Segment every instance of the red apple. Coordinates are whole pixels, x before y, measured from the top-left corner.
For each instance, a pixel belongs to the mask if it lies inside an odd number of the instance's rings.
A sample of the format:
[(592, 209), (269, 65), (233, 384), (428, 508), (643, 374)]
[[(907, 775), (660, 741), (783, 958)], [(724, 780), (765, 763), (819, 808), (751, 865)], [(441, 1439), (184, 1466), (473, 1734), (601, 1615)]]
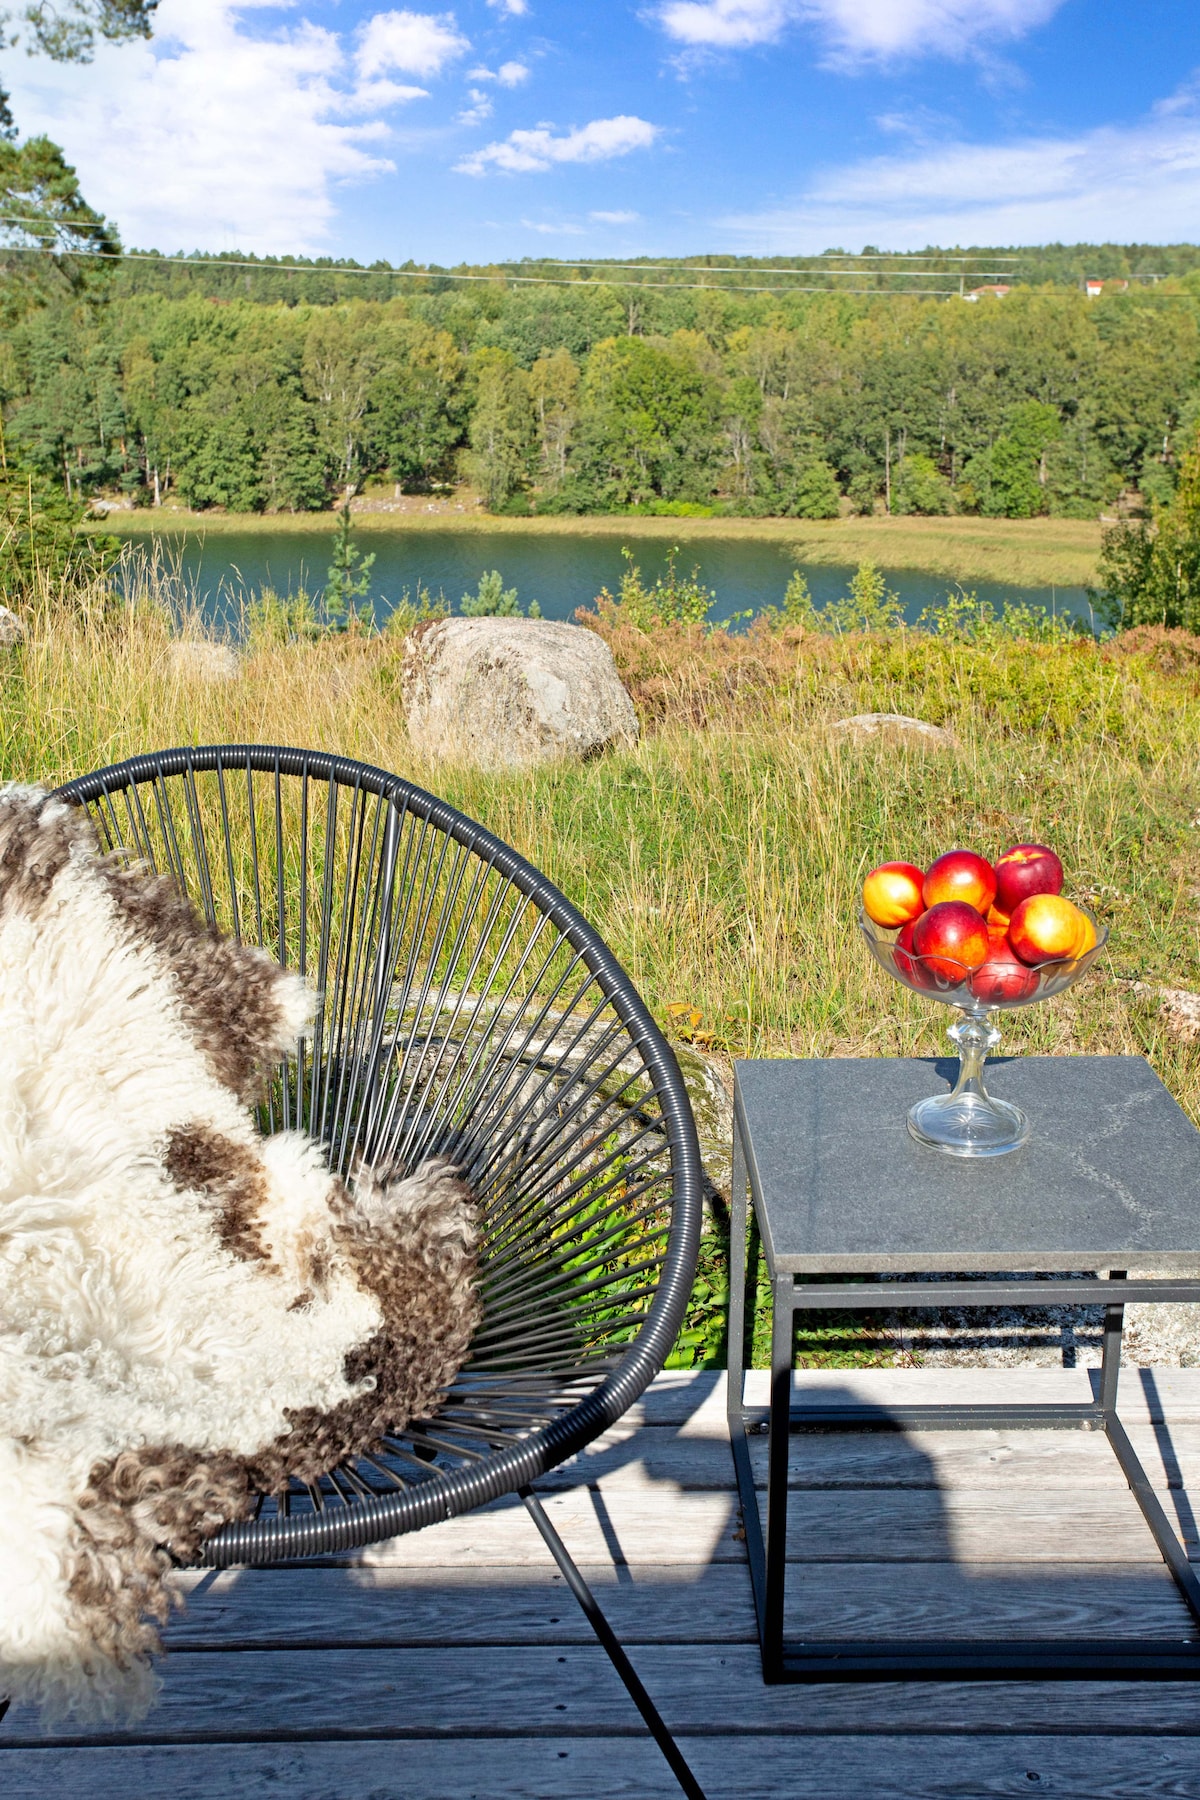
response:
[(996, 876), (991, 864), (973, 852), (962, 850), (952, 850), (937, 858), (924, 875), (923, 898), (927, 909), (948, 902), (962, 902), (985, 916), (996, 897)]
[(912, 941), (915, 952), (924, 959), (927, 968), (955, 983), (965, 980), (970, 971), (979, 967), (986, 961), (989, 950), (989, 936), (985, 919), (975, 908), (961, 901), (938, 902), (928, 909), (915, 924)]
[(1064, 874), (1062, 863), (1054, 851), (1043, 845), (1023, 843), (1008, 850), (995, 863), (996, 887), (996, 907), (1000, 912), (1011, 915), (1022, 900), (1037, 894), (1059, 895), (1063, 886)]
[(1029, 965), (1054, 960), (1072, 960), (1084, 952), (1079, 947), (1090, 948), (1095, 939), (1090, 920), (1069, 900), (1059, 895), (1043, 893), (1032, 895), (1017, 906), (1010, 921), (1008, 939), (1018, 957)]
[(881, 927), (892, 928), (915, 920), (925, 908), (922, 896), (923, 873), (914, 865), (901, 862), (888, 862), (872, 870), (865, 879), (863, 889), (863, 907), (868, 917)]
[(1037, 974), (1021, 961), (1006, 938), (993, 936), (986, 961), (972, 974), (969, 985), (973, 994), (987, 1006), (1009, 1004), (1031, 997), (1038, 987)]

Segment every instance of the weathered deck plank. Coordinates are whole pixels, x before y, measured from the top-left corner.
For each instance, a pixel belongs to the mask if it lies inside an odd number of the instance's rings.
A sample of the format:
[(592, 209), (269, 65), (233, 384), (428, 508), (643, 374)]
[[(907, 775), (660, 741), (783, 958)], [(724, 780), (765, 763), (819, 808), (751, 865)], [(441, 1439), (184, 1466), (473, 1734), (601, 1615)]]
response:
[[(181, 1652), (172, 1658), (158, 1706), (146, 1723), (121, 1735), (121, 1742), (227, 1742), (287, 1739), (548, 1736), (640, 1737), (642, 1723), (599, 1646), (505, 1646), (401, 1650)], [(1043, 1733), (1200, 1734), (1200, 1706), (1195, 1685), (1189, 1682), (959, 1683), (904, 1682), (765, 1686), (756, 1647), (741, 1644), (635, 1649), (632, 1659), (672, 1731), (694, 1736), (767, 1735), (806, 1737), (831, 1733)], [(29, 1746), (43, 1737), (36, 1721), (17, 1709), (0, 1724), (0, 1744)], [(116, 1734), (84, 1726), (59, 1728), (49, 1742), (112, 1742)]]
[[(590, 1644), (595, 1639), (555, 1569), (384, 1569), (249, 1569), (180, 1580), (201, 1589), (167, 1634), (171, 1648), (406, 1647), (455, 1644)], [(965, 1569), (943, 1564), (876, 1566), (848, 1563), (795, 1567), (789, 1582), (788, 1630), (848, 1635), (963, 1633), (1185, 1635), (1188, 1617), (1172, 1580), (1162, 1565), (1084, 1564), (1052, 1577), (999, 1563)], [(610, 1563), (582, 1569), (625, 1645), (754, 1643), (755, 1627), (749, 1577), (742, 1565), (660, 1566), (631, 1573)]]
[[(231, 1800), (410, 1800), (677, 1800), (678, 1790), (655, 1747), (645, 1740), (575, 1739), (568, 1742), (517, 1738), (476, 1744), (452, 1741), (282, 1743), (10, 1752), (4, 1767), (6, 1800), (57, 1800), (66, 1794), (89, 1800)], [(988, 1800), (1052, 1793), (1059, 1800), (1196, 1800), (1200, 1793), (1200, 1740), (1189, 1737), (981, 1737), (946, 1735), (934, 1747), (927, 1738), (838, 1735), (797, 1744), (794, 1738), (683, 1739), (685, 1753), (710, 1794), (728, 1800)]]

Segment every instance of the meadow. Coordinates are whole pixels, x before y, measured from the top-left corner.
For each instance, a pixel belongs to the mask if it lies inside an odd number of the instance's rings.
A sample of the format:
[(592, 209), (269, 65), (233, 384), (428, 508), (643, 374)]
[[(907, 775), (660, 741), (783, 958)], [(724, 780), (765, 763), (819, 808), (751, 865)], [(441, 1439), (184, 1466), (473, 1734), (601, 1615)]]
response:
[[(597, 618), (637, 703), (643, 732), (637, 748), (595, 761), (508, 772), (424, 761), (408, 744), (401, 701), (402, 631), (345, 633), (289, 643), (267, 629), (252, 633), (232, 678), (217, 679), (171, 651), (178, 625), (150, 591), (119, 607), (100, 588), (65, 599), (48, 593), (26, 610), (27, 641), (0, 654), (0, 776), (50, 784), (149, 747), (217, 741), (296, 742), (348, 754), (399, 772), (483, 821), (549, 874), (606, 937), (668, 1033), (727, 1065), (732, 1057), (942, 1054), (946, 1014), (891, 984), (866, 956), (854, 922), (858, 885), (869, 866), (892, 857), (924, 862), (954, 844), (994, 853), (1016, 840), (1048, 841), (1062, 854), (1070, 890), (1110, 923), (1111, 943), (1095, 973), (1069, 994), (1008, 1021), (1005, 1048), (1050, 1053), (1145, 1053), (1196, 1123), (1200, 1123), (1200, 1049), (1169, 1033), (1145, 984), (1200, 989), (1200, 801), (1195, 750), (1200, 737), (1200, 639), (1152, 628), (1096, 640), (1027, 641), (995, 632), (938, 635), (908, 629), (829, 636), (764, 620), (742, 636), (682, 624), (635, 630), (614, 606)], [(869, 711), (915, 714), (955, 733), (953, 750), (846, 741), (829, 728), (839, 717)], [(710, 1243), (693, 1336), (694, 1354), (719, 1357), (723, 1251)], [(834, 1327), (810, 1359), (841, 1360), (854, 1353)]]

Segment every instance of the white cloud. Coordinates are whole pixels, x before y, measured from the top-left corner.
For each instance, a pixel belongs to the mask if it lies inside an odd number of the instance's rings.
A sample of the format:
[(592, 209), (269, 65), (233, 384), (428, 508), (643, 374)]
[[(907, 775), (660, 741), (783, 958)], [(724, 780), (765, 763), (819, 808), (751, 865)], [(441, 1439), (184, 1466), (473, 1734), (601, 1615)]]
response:
[(468, 79), (476, 81), (494, 81), (505, 87), (515, 87), (524, 82), (531, 74), (528, 66), (518, 61), (512, 60), (504, 63), (495, 71), (481, 65), (468, 71)]
[(597, 210), (589, 213), (589, 218), (594, 221), (615, 225), (625, 224), (635, 222), (641, 217), (636, 211), (619, 210), (611, 211)]
[(767, 253), (810, 253), (829, 243), (876, 243), (899, 250), (930, 245), (1121, 241), (1170, 242), (1193, 236), (1200, 211), (1200, 105), (1186, 93), (1160, 105), (1145, 121), (1131, 127), (1104, 127), (1071, 138), (1031, 137), (993, 146), (950, 142), (914, 154), (873, 158), (825, 172), (792, 207), (733, 217), (719, 222), (747, 246)]
[(262, 253), (318, 251), (327, 239), (335, 217), (334, 190), (340, 184), (369, 178), (393, 167), (374, 147), (388, 132), (381, 113), (425, 91), (387, 81), (361, 81), (340, 37), (304, 21), (252, 35), (238, 0), (161, 0), (152, 42), (99, 46), (91, 68), (12, 58), (5, 71), (22, 131), (48, 133), (82, 171), (88, 200), (116, 220), (131, 245), (218, 250), (238, 247)]
[(455, 165), (459, 172), (482, 176), (490, 165), (509, 172), (543, 171), (555, 164), (593, 162), (611, 159), (651, 145), (659, 134), (661, 128), (634, 116), (620, 115), (613, 118), (596, 120), (556, 138), (549, 126), (513, 131), (507, 140), (486, 146)]
[(690, 51), (727, 50), (775, 43), (793, 23), (812, 24), (823, 34), (835, 61), (885, 60), (907, 55), (930, 54), (959, 57), (983, 41), (1016, 37), (1044, 22), (1058, 9), (1063, 0), (666, 0), (654, 14), (667, 35)]
[(374, 14), (360, 32), (357, 60), (360, 73), (367, 77), (395, 70), (425, 78), (435, 76), (470, 48), (469, 41), (459, 33), (453, 14), (424, 14), (404, 9)]
[(547, 235), (563, 235), (576, 236), (583, 235), (583, 228), (576, 224), (570, 223), (563, 223), (557, 224), (534, 221), (523, 217), (520, 222), (523, 227), (538, 234)]
[(524, 16), (529, 12), (528, 0), (486, 0), (489, 6), (509, 16)]
[(472, 104), (457, 115), (457, 122), (469, 126), (484, 122), (493, 114), (493, 103), (487, 93), (477, 88), (468, 91)]

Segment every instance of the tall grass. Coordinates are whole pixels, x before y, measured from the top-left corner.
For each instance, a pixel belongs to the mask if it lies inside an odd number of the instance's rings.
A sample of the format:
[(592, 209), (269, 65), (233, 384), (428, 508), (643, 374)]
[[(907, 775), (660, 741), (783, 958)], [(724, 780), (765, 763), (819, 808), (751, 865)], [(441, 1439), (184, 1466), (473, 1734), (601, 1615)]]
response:
[[(117, 603), (98, 586), (64, 598), (45, 592), (27, 612), (27, 642), (0, 655), (0, 774), (50, 784), (149, 747), (210, 741), (297, 742), (378, 763), (438, 792), (512, 842), (562, 886), (609, 940), (663, 1023), (727, 1054), (893, 1054), (940, 1049), (945, 1015), (887, 982), (859, 945), (853, 921), (858, 883), (867, 867), (890, 856), (922, 861), (957, 843), (993, 852), (1018, 839), (1051, 841), (1065, 860), (1070, 891), (1096, 905), (1113, 930), (1102, 972), (1052, 1004), (1019, 1014), (1007, 1028), (1013, 1042), (1044, 1051), (1145, 1051), (1200, 1122), (1200, 1053), (1163, 1034), (1153, 1005), (1131, 993), (1133, 980), (1200, 986), (1199, 676), (1195, 661), (1167, 655), (1153, 642), (1124, 656), (1093, 643), (949, 642), (914, 633), (827, 639), (757, 631), (740, 640), (683, 628), (609, 636), (644, 717), (640, 746), (589, 764), (558, 763), (525, 772), (484, 771), (422, 759), (407, 741), (402, 702), (403, 638), (354, 632), (298, 642), (251, 641), (228, 680), (177, 645), (204, 635), (169, 569), (148, 560)], [(830, 721), (863, 710), (914, 713), (954, 729), (954, 752), (840, 740)]]

